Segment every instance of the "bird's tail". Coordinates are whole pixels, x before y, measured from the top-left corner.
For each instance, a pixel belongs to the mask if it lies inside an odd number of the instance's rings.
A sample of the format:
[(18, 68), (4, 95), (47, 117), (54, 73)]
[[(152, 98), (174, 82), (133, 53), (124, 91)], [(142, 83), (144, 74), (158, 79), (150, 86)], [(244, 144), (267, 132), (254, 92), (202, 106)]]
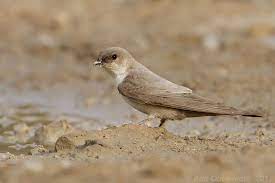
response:
[(250, 111), (241, 111), (240, 115), (244, 116), (253, 117), (264, 117), (264, 112), (262, 111), (248, 110)]

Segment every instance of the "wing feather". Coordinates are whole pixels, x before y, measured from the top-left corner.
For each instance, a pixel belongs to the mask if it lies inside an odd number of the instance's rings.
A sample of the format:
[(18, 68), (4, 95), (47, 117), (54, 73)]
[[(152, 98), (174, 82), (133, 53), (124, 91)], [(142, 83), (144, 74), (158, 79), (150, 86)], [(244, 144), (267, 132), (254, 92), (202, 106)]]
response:
[[(143, 75), (131, 74), (133, 75), (128, 75), (118, 87), (119, 92), (124, 96), (141, 103), (160, 106), (190, 111), (199, 112), (211, 113), (216, 114), (229, 114), (242, 115), (243, 111), (238, 110), (232, 107), (225, 106), (224, 104), (218, 103), (207, 99), (195, 94), (184, 89), (180, 93), (180, 90), (175, 90), (175, 86), (171, 87), (161, 84), (158, 79), (154, 78), (153, 82), (149, 76)], [(179, 85), (172, 83), (177, 86)]]

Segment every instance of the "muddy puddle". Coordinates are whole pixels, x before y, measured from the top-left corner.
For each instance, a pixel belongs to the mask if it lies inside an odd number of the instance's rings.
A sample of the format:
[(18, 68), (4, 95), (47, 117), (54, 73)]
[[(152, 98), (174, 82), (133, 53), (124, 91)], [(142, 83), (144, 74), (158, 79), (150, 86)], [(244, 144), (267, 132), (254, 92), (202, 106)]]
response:
[(88, 108), (80, 95), (77, 95), (77, 91), (66, 91), (60, 87), (60, 89), (49, 91), (21, 91), (20, 93), (14, 89), (10, 88), (5, 88), (5, 94), (1, 96), (2, 111), (0, 119), (1, 123), (0, 138), (0, 152), (6, 152), (6, 151), (18, 154), (24, 153), (24, 154), (28, 153), (30, 149), (38, 145), (36, 144), (34, 139), (35, 133), (38, 129), (55, 121), (68, 121), (68, 124), (73, 125), (75, 129), (84, 130), (98, 130), (103, 129), (109, 126), (115, 126), (127, 123), (131, 123), (132, 120), (142, 119), (143, 114), (132, 114), (133, 110), (129, 106), (118, 103), (97, 104), (96, 107)]

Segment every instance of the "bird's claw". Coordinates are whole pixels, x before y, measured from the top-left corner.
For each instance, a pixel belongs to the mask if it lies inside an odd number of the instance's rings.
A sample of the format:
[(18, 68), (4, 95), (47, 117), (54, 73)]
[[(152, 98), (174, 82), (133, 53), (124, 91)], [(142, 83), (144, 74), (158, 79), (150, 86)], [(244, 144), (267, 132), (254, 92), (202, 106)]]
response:
[(163, 120), (156, 117), (150, 117), (146, 119), (145, 119), (136, 123), (139, 125), (145, 125), (151, 127), (161, 127), (164, 123), (164, 121)]

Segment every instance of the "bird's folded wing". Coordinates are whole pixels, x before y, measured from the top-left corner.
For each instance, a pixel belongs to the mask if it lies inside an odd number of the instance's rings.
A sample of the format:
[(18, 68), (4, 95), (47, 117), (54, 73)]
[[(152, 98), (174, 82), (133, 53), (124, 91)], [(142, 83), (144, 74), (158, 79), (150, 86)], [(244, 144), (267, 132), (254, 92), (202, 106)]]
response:
[(142, 85), (136, 80), (126, 78), (118, 87), (119, 92), (124, 96), (136, 101), (136, 102), (153, 105), (161, 106), (165, 107), (178, 109), (192, 111), (209, 113), (218, 114), (243, 114), (243, 112), (236, 109), (232, 107), (228, 107), (220, 103), (217, 103), (192, 93), (188, 93), (182, 92), (184, 93), (175, 92), (169, 88), (165, 88), (162, 86), (154, 85), (154, 82), (150, 85), (148, 84)]

